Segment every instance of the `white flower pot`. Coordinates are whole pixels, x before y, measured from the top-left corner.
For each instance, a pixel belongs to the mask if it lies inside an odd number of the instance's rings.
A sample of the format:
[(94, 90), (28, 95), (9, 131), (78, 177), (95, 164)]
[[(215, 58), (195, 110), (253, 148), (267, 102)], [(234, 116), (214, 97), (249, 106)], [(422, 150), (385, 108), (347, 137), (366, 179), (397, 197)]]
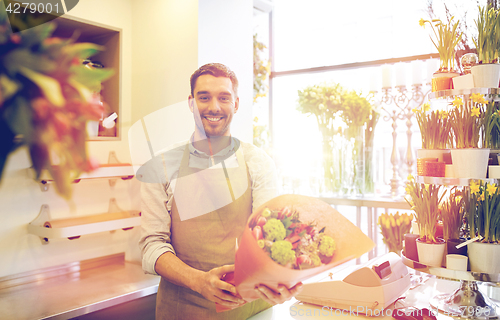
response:
[(471, 271), (486, 273), (491, 274), (496, 274), (500, 273), (500, 244), (495, 244), (476, 242), (468, 244), (468, 253), (470, 268)]
[(463, 149), (452, 149), (451, 154), (453, 165), (454, 177), (459, 178), (467, 178), (482, 179), (486, 178), (490, 149), (486, 148), (465, 148)]
[(446, 249), (446, 242), (441, 238), (442, 242), (436, 243), (428, 243), (420, 241), (420, 239), (417, 239), (417, 249), (419, 260), (419, 262), (425, 265), (435, 267), (441, 267)]
[(467, 75), (463, 75), (456, 77), (452, 78), (453, 84), (453, 88), (456, 89), (469, 89), (474, 87), (474, 82), (473, 75), (471, 74), (465, 74)]
[(493, 179), (500, 179), (500, 165), (491, 165), (490, 167), (489, 165), (488, 178)]
[(479, 88), (498, 88), (500, 80), (500, 64), (488, 63), (490, 64), (482, 64), (476, 65), (471, 67), (471, 73), (474, 79), (474, 87)]

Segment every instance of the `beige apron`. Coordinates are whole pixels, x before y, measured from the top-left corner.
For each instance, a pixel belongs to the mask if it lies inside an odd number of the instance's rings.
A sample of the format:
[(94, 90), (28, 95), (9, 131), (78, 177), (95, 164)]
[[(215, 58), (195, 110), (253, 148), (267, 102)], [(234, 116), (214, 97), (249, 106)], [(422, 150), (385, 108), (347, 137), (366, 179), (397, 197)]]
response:
[[(186, 145), (174, 193), (174, 199), (171, 212), (171, 241), (178, 257), (184, 262), (193, 268), (205, 271), (228, 264), (234, 264), (235, 250), (235, 242), (242, 234), (248, 218), (252, 210), (252, 199), (249, 174), (246, 165), (239, 149), (236, 153), (239, 166), (235, 168), (202, 170), (188, 167), (189, 149)], [(175, 285), (162, 277), (158, 290), (156, 308), (156, 319), (203, 319), (226, 319), (230, 320), (245, 319), (271, 306), (260, 299), (233, 310), (217, 313), (215, 307), (215, 303), (207, 300), (201, 295), (187, 288)], [(245, 190), (242, 195), (226, 205), (211, 212), (187, 219), (181, 219), (176, 201), (187, 194), (193, 203), (205, 198), (202, 194), (208, 192), (213, 194), (219, 190), (241, 190), (242, 186)], [(190, 179), (181, 179), (189, 175)]]

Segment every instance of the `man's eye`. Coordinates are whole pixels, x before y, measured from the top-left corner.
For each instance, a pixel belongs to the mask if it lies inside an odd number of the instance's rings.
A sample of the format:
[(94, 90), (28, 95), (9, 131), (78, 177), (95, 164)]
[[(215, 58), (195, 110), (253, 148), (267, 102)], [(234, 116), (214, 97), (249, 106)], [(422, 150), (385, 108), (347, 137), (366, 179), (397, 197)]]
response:
[(201, 96), (203, 97), (199, 97), (199, 100), (203, 102), (206, 101), (210, 100), (209, 99), (209, 97), (205, 96)]
[(220, 100), (224, 102), (228, 102), (231, 100), (227, 97), (220, 97)]

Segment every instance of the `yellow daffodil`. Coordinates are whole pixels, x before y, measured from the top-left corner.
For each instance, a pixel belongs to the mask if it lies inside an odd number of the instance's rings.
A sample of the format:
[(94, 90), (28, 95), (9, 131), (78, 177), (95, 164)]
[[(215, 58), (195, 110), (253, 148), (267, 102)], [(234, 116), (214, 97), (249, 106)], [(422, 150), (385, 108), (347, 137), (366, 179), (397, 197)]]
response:
[(471, 93), (471, 98), (474, 103), (482, 104), (486, 104), (487, 102), (482, 94), (478, 93), (473, 93), (472, 95)]
[(414, 178), (410, 173), (407, 178), (408, 181), (410, 181), (414, 180)]
[(485, 196), (486, 195), (482, 194), (481, 195), (479, 198), (480, 201), (484, 201), (485, 200)]
[(452, 103), (453, 105), (453, 106), (457, 107), (463, 105), (463, 101), (461, 97), (460, 99), (460, 97), (456, 96)]
[(471, 114), (471, 115), (475, 117), (479, 117), (480, 113), (480, 109), (477, 107), (473, 108), (472, 107)]
[(473, 182), (471, 182), (470, 185), (470, 189), (471, 193), (476, 194), (478, 194), (480, 191), (480, 187), (477, 183)]
[(439, 117), (442, 119), (444, 119), (448, 118), (448, 114), (447, 111), (444, 110), (439, 113)]
[(491, 195), (496, 193), (497, 191), (497, 187), (493, 184), (489, 184), (487, 187), (487, 192)]
[(419, 24), (420, 26), (425, 28), (425, 24), (426, 20), (425, 21), (422, 17), (419, 21)]
[(427, 102), (422, 105), (423, 112), (426, 112), (430, 110), (430, 104)]

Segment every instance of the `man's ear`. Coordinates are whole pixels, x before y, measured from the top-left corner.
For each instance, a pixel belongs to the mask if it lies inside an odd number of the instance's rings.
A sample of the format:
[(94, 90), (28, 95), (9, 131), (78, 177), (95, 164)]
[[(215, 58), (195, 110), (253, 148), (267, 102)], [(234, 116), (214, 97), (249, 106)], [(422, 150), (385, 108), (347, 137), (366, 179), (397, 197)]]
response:
[(239, 106), (239, 97), (237, 97), (235, 101), (234, 108), (234, 112), (235, 114), (238, 110)]
[(190, 94), (188, 98), (188, 103), (190, 111), (193, 112), (195, 111), (193, 111), (194, 109), (194, 99)]

